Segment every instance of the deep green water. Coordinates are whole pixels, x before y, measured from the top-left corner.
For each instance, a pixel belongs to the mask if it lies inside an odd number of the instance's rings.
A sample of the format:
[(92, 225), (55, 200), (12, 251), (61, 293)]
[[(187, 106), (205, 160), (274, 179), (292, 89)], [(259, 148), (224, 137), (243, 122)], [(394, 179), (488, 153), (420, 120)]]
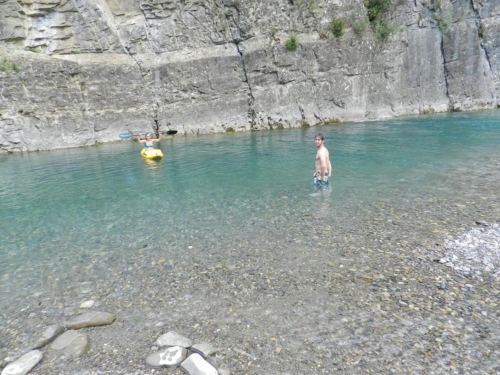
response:
[[(165, 156), (161, 162), (147, 162), (139, 156), (141, 145), (127, 141), (95, 147), (15, 155), (0, 155), (0, 291), (14, 298), (16, 289), (33, 288), (60, 267), (83, 263), (95, 254), (108, 253), (106, 268), (113, 269), (113, 254), (122, 257), (142, 246), (158, 245), (180, 250), (176, 256), (193, 257), (203, 249), (203, 244), (216, 243), (227, 237), (243, 236), (257, 239), (264, 233), (274, 235), (279, 242), (280, 233), (305, 215), (322, 215), (334, 226), (335, 220), (356, 215), (360, 204), (376, 199), (400, 199), (413, 193), (454, 194), (455, 185), (449, 177), (449, 172), (462, 168), (482, 168), (486, 160), (500, 157), (500, 110), (479, 113), (451, 114), (402, 118), (397, 120), (332, 125), (316, 128), (193, 137), (165, 139), (159, 144)], [(333, 170), (330, 187), (325, 191), (315, 192), (312, 185), (315, 156), (314, 135), (320, 131), (324, 134), (330, 151)]]

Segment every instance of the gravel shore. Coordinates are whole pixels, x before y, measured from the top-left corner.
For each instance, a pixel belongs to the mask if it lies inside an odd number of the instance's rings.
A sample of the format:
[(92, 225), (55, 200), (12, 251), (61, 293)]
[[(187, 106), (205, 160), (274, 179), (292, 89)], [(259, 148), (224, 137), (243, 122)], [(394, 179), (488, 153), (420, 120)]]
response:
[(97, 301), (92, 309), (117, 314), (113, 325), (88, 329), (91, 350), (80, 358), (72, 360), (46, 349), (41, 363), (31, 371), (31, 375), (152, 374), (181, 374), (180, 369), (152, 369), (145, 361), (158, 337), (169, 331), (175, 331), (195, 341), (205, 342), (220, 349), (213, 360), (237, 374), (500, 374), (500, 227), (500, 162), (489, 159), (487, 169), (492, 172), (459, 170), (447, 177), (454, 182), (455, 190), (417, 193), (396, 186), (393, 199), (383, 197), (367, 202), (347, 202), (349, 209), (322, 208), (327, 200), (326, 195), (311, 196), (307, 206), (287, 207), (286, 197), (277, 197), (276, 202), (287, 214), (256, 217), (255, 221), (217, 233), (202, 228), (196, 233), (182, 233), (161, 243), (138, 244), (121, 255), (105, 253), (81, 265), (68, 263), (66, 275), (55, 275), (37, 291), (27, 290), (23, 300), (1, 308), (2, 330), (0, 357), (3, 364), (21, 354), (41, 333), (45, 327), (81, 313), (80, 304), (87, 300)]

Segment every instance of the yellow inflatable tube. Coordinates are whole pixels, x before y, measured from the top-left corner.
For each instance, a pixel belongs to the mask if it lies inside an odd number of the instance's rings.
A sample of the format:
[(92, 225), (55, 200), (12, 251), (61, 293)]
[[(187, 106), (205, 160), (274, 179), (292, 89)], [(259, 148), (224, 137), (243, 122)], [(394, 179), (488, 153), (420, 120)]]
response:
[(147, 149), (145, 148), (141, 150), (141, 156), (147, 159), (163, 158), (163, 154), (161, 150), (157, 149)]

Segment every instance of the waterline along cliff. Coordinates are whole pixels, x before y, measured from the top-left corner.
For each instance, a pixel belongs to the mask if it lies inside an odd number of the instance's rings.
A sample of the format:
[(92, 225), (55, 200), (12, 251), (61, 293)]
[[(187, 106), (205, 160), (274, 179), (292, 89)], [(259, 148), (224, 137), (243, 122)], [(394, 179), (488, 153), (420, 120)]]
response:
[(386, 118), (400, 115), (498, 107), (500, 103), (500, 0), (364, 0), (0, 0), (0, 152), (30, 151), (89, 145), (117, 140), (120, 133), (131, 132), (178, 130), (180, 134), (198, 134), (307, 126), (330, 122)]

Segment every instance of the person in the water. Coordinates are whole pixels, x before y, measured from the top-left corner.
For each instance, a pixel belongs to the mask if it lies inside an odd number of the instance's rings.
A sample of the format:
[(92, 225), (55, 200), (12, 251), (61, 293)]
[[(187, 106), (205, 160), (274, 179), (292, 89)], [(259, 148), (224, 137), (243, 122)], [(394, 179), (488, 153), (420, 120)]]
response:
[(328, 179), (331, 174), (331, 165), (329, 157), (329, 153), (328, 149), (324, 145), (324, 136), (319, 132), (315, 137), (315, 144), (317, 148), (316, 160), (315, 167), (316, 170), (314, 174), (314, 186), (318, 188), (326, 187), (328, 184)]
[(161, 138), (161, 134), (159, 134), (158, 138), (153, 139), (151, 133), (146, 133), (145, 138), (146, 139), (141, 139), (141, 137), (139, 134), (138, 141), (139, 143), (143, 144), (145, 149), (147, 150), (154, 149), (154, 144), (160, 142)]

